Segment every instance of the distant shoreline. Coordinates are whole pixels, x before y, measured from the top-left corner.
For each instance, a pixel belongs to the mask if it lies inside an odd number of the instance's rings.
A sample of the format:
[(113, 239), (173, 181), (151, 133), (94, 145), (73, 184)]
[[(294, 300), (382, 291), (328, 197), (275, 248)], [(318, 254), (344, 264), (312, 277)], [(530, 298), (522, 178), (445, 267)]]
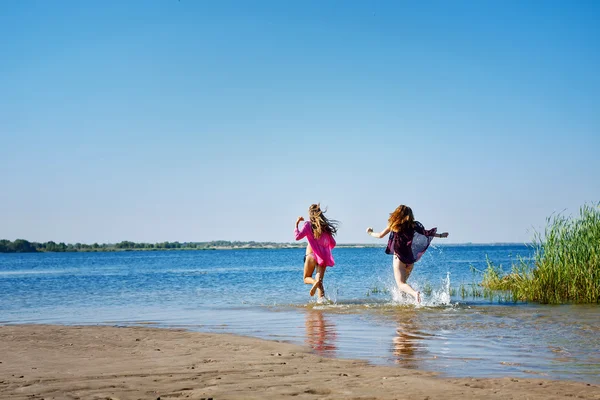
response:
[[(267, 242), (218, 241), (202, 242), (183, 242), (137, 243), (129, 241), (123, 241), (118, 243), (100, 244), (96, 243), (92, 244), (72, 243), (67, 244), (63, 242), (57, 243), (52, 241), (42, 243), (32, 242), (22, 239), (18, 239), (14, 241), (0, 240), (0, 253), (32, 253), (91, 252), (149, 251), (194, 250), (198, 251), (219, 250), (285, 249), (299, 249), (307, 247), (305, 242), (291, 242), (287, 243)], [(434, 245), (443, 247), (454, 246), (518, 246), (529, 245), (526, 243), (438, 243)], [(337, 248), (385, 248), (385, 242), (378, 243), (338, 243)]]

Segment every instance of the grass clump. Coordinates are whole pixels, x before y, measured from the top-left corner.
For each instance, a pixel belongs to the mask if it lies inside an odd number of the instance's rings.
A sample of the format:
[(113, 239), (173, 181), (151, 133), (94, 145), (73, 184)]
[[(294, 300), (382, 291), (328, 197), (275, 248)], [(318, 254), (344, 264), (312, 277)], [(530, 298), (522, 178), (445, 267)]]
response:
[(585, 205), (580, 208), (579, 217), (567, 217), (561, 214), (554, 215), (547, 219), (547, 224), (544, 234), (536, 233), (533, 242), (535, 252), (533, 263), (521, 259), (517, 264), (513, 264), (511, 272), (506, 275), (502, 269), (488, 260), (488, 266), (483, 275), (482, 286), (491, 290), (509, 291), (514, 301), (532, 301), (546, 304), (577, 303), (600, 303), (600, 204), (596, 205)]
[(388, 289), (384, 287), (382, 288), (375, 286), (373, 286), (367, 290), (366, 295), (368, 297), (372, 295), (378, 295), (385, 294), (389, 294), (389, 290)]

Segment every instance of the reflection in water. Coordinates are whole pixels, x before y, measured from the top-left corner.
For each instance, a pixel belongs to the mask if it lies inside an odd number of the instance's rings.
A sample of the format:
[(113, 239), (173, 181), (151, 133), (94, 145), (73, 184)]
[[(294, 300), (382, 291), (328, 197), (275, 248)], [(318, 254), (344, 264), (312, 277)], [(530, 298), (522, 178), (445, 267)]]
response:
[(322, 310), (306, 309), (305, 322), (306, 334), (305, 343), (315, 350), (318, 355), (333, 357), (336, 355), (337, 348), (336, 344), (337, 336), (335, 325), (332, 320), (326, 317)]
[(395, 319), (397, 324), (396, 335), (392, 340), (392, 352), (396, 358), (394, 363), (401, 364), (405, 367), (412, 368), (417, 368), (419, 360), (422, 360), (427, 355), (428, 351), (423, 342), (424, 338), (419, 329), (419, 324), (417, 320), (418, 316), (414, 309), (404, 309), (395, 314)]

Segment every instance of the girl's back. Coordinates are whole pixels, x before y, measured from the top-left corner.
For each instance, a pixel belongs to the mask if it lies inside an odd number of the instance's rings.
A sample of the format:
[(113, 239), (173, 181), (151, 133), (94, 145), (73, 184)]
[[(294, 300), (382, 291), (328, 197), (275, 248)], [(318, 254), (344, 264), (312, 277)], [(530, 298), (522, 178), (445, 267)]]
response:
[(387, 246), (385, 252), (388, 254), (396, 254), (404, 264), (412, 264), (419, 260), (429, 246), (433, 238), (437, 231), (437, 228), (426, 230), (420, 222), (414, 221), (413, 227), (406, 227), (403, 231), (397, 232), (391, 231)]
[(327, 231), (323, 231), (318, 238), (316, 238), (311, 224), (308, 220), (296, 234), (296, 241), (306, 237), (311, 247), (316, 259), (318, 265), (334, 266), (335, 262), (331, 250), (336, 246), (336, 242), (332, 234)]

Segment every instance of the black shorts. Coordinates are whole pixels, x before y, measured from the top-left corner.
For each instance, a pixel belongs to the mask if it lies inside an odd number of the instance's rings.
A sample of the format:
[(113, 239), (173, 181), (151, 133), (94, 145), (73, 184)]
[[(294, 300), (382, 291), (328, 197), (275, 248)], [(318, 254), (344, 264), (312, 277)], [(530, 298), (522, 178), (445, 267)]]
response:
[[(309, 253), (311, 254), (307, 254), (313, 256), (313, 257), (315, 260), (315, 264), (318, 265), (316, 261), (316, 257), (315, 259), (314, 253)], [(307, 255), (306, 253), (303, 258), (303, 263), (306, 263), (306, 259)]]

